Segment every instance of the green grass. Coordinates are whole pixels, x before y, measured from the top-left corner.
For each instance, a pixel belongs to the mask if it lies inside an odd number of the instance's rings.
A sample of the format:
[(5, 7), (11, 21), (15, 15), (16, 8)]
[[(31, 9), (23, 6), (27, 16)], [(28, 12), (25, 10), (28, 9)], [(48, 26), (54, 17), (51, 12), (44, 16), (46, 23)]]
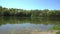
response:
[(56, 34), (60, 34), (60, 30), (59, 32), (56, 32)]

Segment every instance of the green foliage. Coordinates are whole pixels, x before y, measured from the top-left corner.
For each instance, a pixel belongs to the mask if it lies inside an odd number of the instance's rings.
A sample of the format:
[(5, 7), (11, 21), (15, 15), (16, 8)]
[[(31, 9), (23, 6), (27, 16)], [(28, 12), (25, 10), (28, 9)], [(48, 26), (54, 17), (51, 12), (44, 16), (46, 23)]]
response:
[(24, 17), (50, 17), (48, 18), (60, 17), (60, 10), (50, 10), (46, 9), (42, 10), (26, 10), (13, 8), (8, 8), (10, 9), (0, 6), (0, 16), (9, 16), (7, 15), (11, 16), (15, 16)]

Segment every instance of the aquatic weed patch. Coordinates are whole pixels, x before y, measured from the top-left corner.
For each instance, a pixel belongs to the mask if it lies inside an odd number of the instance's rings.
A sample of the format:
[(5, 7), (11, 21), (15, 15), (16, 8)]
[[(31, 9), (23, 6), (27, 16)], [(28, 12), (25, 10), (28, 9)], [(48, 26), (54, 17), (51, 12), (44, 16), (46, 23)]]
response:
[(51, 28), (53, 30), (60, 30), (60, 25), (56, 25)]

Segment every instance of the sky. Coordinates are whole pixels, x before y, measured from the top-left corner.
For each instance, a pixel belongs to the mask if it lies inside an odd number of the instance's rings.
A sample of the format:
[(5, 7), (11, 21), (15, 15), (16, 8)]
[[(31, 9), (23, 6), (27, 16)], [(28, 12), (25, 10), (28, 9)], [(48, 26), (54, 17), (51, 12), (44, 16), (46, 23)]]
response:
[(40, 9), (38, 10), (43, 9), (48, 9), (52, 10), (57, 9), (55, 10), (60, 10), (60, 0), (0, 0), (0, 6), (10, 8), (17, 8), (22, 9), (31, 10)]

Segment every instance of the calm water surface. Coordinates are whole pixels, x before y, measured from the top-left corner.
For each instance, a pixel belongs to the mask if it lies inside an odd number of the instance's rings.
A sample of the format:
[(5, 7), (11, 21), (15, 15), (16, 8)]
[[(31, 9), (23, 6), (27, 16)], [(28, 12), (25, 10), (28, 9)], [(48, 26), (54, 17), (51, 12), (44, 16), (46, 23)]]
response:
[(31, 34), (31, 32), (36, 31), (40, 32), (41, 31), (47, 31), (55, 25), (59, 25), (60, 21), (60, 19), (49, 19), (45, 18), (47, 19), (41, 18), (32, 18), (34, 19), (30, 18), (23, 18), (11, 17), (2, 17), (4, 18), (0, 17), (0, 34)]

